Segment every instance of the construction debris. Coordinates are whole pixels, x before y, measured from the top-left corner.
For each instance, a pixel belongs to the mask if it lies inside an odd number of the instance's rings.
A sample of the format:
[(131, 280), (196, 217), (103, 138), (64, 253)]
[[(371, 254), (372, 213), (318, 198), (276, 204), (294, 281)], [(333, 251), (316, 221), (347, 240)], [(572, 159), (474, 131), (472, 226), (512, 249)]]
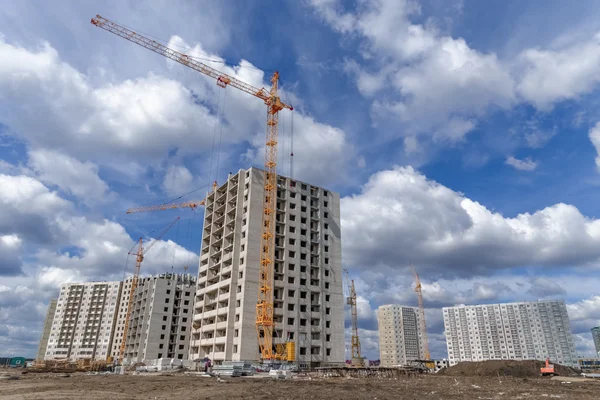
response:
[[(507, 376), (519, 377), (523, 378), (530, 377), (540, 377), (540, 368), (544, 366), (544, 362), (532, 360), (523, 361), (509, 360), (490, 360), (481, 362), (462, 362), (456, 365), (440, 371), (437, 374), (452, 376), (477, 376), (484, 377)], [(556, 374), (564, 376), (576, 376), (580, 374), (579, 370), (573, 368), (555, 364), (555, 370)]]

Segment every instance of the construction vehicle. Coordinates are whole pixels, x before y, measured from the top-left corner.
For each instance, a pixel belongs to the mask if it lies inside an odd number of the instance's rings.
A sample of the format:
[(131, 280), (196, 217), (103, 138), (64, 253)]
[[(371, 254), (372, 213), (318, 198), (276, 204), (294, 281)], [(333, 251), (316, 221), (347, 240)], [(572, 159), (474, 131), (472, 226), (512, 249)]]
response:
[(350, 305), (351, 311), (351, 326), (352, 330), (351, 345), (351, 350), (352, 350), (350, 362), (351, 367), (356, 368), (365, 368), (365, 361), (361, 354), (361, 347), (358, 332), (357, 300), (356, 292), (354, 282), (350, 277), (348, 270), (344, 269), (346, 284), (348, 295), (345, 302)]
[(276, 70), (270, 79), (271, 85), (271, 90), (255, 87), (234, 77), (221, 72), (187, 55), (177, 51), (121, 25), (97, 15), (90, 20), (93, 25), (132, 42), (214, 79), (219, 87), (224, 88), (231, 86), (255, 97), (263, 101), (267, 108), (267, 114), (265, 152), (265, 170), (261, 240), (261, 253), (259, 269), (258, 299), (256, 307), (256, 329), (259, 347), (260, 359), (265, 360), (274, 360), (275, 350), (273, 343), (274, 315), (273, 300), (274, 266), (276, 198), (277, 194), (277, 177), (276, 173), (278, 142), (278, 129), (279, 111), (284, 109), (293, 110), (293, 107), (282, 102), (278, 94), (279, 80), (279, 74)]
[(144, 249), (143, 244), (143, 237), (140, 237), (138, 244), (138, 250), (134, 253), (128, 252), (132, 255), (136, 255), (136, 263), (130, 289), (127, 309), (122, 338), (120, 347), (118, 363), (122, 366), (126, 344), (129, 326), (129, 320), (131, 316), (133, 301), (138, 283), (141, 266), (145, 254), (180, 220), (180, 217), (178, 217), (170, 223), (167, 226), (153, 241), (153, 242)]
[(415, 268), (411, 264), (411, 268), (415, 278), (415, 289), (414, 289), (417, 294), (418, 300), (418, 305), (420, 317), (420, 326), (422, 345), (424, 355), (424, 359), (423, 361), (426, 367), (431, 370), (435, 370), (435, 363), (431, 359), (429, 349), (424, 306), (422, 294), (422, 287), (421, 283), (420, 278)]
[(549, 358), (546, 358), (545, 362), (545, 366), (540, 368), (541, 375), (544, 376), (552, 376), (557, 375), (555, 372), (554, 364), (550, 364)]

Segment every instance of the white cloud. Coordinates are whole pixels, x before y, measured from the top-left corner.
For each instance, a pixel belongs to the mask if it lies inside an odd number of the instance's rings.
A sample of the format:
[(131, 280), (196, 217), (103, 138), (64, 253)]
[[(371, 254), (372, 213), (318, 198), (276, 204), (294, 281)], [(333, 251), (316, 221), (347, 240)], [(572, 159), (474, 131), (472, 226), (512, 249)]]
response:
[(600, 62), (600, 33), (587, 40), (575, 43), (571, 42), (557, 49), (526, 49), (518, 57), (519, 68), (523, 69), (523, 73), (517, 86), (517, 90), (521, 97), (534, 105), (541, 110), (548, 110), (559, 101), (567, 99), (573, 99), (592, 91), (600, 80), (600, 72), (597, 67)]
[(487, 275), (500, 268), (525, 266), (591, 265), (600, 261), (600, 251), (595, 244), (600, 238), (600, 221), (584, 217), (575, 206), (560, 203), (531, 213), (523, 213), (511, 218), (489, 210), (482, 205), (427, 178), (410, 167), (397, 167), (372, 175), (359, 194), (341, 198), (342, 232), (344, 243), (343, 261), (350, 267), (367, 265), (380, 270), (401, 268), (413, 262), (435, 270), (436, 276)]
[(89, 206), (96, 204), (105, 202), (112, 198), (108, 185), (98, 175), (98, 167), (94, 164), (90, 162), (83, 163), (69, 156), (51, 150), (38, 149), (29, 152), (29, 165), (37, 175), (41, 181), (60, 187), (65, 192), (73, 195), (83, 200), (83, 202)]
[(167, 171), (163, 180), (163, 189), (170, 195), (180, 195), (189, 191), (193, 187), (193, 183), (194, 179), (190, 171), (184, 166), (180, 166), (170, 165), (167, 170)]
[(525, 159), (521, 160), (516, 158), (513, 156), (508, 156), (505, 162), (506, 164), (511, 166), (518, 170), (525, 171), (531, 171), (535, 170), (538, 164), (529, 157)]
[(600, 172), (600, 122), (597, 122), (595, 126), (589, 130), (589, 137), (596, 150), (598, 154), (595, 159), (596, 167)]

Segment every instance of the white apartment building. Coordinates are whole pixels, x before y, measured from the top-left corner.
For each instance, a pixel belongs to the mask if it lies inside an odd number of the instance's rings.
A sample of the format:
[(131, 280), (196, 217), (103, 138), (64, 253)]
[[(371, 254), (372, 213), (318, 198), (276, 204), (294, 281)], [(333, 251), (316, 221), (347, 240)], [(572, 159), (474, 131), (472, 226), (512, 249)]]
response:
[[(344, 304), (342, 283), (339, 194), (284, 177), (278, 176), (274, 278), (274, 343), (295, 342), (295, 357), (301, 368), (344, 363)], [(264, 172), (254, 167), (229, 176), (226, 183), (207, 195), (194, 314), (194, 324), (190, 349), (190, 360), (207, 357), (217, 363), (227, 360), (245, 360), (252, 361), (260, 359), (255, 322), (258, 294)]]
[(523, 302), (483, 305), (447, 307), (443, 308), (445, 332), (450, 366), (462, 361), (481, 361), (493, 359), (536, 360), (545, 360), (548, 356), (553, 363), (576, 367), (578, 362), (565, 303), (561, 300), (542, 300), (534, 302)]
[(62, 286), (57, 302), (44, 359), (64, 359), (75, 360), (79, 359), (106, 360), (110, 353), (114, 322), (119, 300), (121, 282), (89, 282), (91, 283), (67, 284)]
[(378, 308), (377, 312), (380, 356), (380, 366), (389, 367), (400, 365), (406, 365), (409, 361), (416, 360), (422, 360), (425, 358), (422, 339), (423, 333), (420, 328), (420, 321), (421, 317), (418, 308), (399, 305), (383, 305)]
[(141, 279), (134, 296), (129, 328), (128, 327), (126, 346), (123, 363), (127, 364), (160, 358), (172, 358), (182, 360), (188, 358), (190, 337), (193, 314), (193, 307), (196, 279), (188, 274), (165, 274), (158, 276), (148, 277)]

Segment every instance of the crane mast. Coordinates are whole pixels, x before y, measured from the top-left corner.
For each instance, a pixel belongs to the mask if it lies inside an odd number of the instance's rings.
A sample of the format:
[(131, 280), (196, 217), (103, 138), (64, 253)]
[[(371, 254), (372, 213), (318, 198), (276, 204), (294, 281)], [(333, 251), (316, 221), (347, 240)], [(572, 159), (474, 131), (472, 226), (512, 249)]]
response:
[(348, 296), (346, 300), (347, 304), (351, 306), (351, 326), (352, 330), (351, 345), (352, 354), (351, 355), (351, 365), (354, 367), (364, 367), (364, 361), (361, 354), (361, 347), (358, 332), (357, 298), (355, 289), (354, 280), (350, 278), (348, 270), (344, 268), (344, 270), (348, 292)]
[(265, 171), (263, 201), (263, 209), (261, 235), (261, 253), (259, 269), (259, 290), (256, 308), (256, 329), (261, 359), (266, 360), (274, 360), (273, 341), (273, 330), (274, 326), (273, 309), (273, 279), (275, 236), (275, 212), (277, 189), (277, 177), (276, 172), (278, 136), (278, 113), (283, 109), (293, 110), (293, 107), (282, 102), (278, 94), (279, 72), (275, 72), (270, 79), (271, 87), (269, 91), (263, 88), (257, 88), (234, 77), (223, 73), (182, 53), (176, 51), (138, 33), (98, 15), (91, 19), (91, 23), (96, 26), (159, 54), (216, 80), (216, 84), (220, 87), (232, 86), (262, 100), (267, 107), (266, 139), (265, 146)]
[(122, 339), (120, 347), (118, 363), (122, 365), (125, 349), (129, 326), (129, 320), (131, 316), (133, 301), (138, 284), (141, 265), (144, 259), (144, 255), (166, 234), (168, 230), (180, 220), (178, 216), (175, 220), (170, 223), (148, 247), (144, 250), (143, 243), (143, 238), (141, 237), (138, 242), (138, 250), (134, 253), (127, 253), (130, 254), (136, 255), (136, 263), (130, 289), (127, 309)]
[(421, 282), (419, 276), (414, 267), (411, 264), (411, 268), (415, 277), (415, 291), (418, 297), (418, 304), (420, 316), (420, 329), (422, 333), (423, 348), (425, 360), (430, 360), (430, 354), (428, 344), (428, 338), (427, 336), (426, 325), (424, 307), (422, 295), (422, 287)]

